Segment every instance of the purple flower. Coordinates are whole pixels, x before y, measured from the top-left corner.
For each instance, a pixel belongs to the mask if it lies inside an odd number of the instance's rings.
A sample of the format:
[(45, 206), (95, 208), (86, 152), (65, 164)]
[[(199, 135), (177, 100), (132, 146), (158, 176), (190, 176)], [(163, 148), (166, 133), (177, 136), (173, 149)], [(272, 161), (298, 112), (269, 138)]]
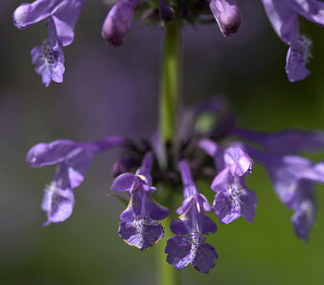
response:
[(73, 40), (74, 36), (74, 28), (79, 17), (84, 3), (86, 0), (38, 0), (31, 3), (26, 3), (22, 4), (14, 11), (13, 16), (13, 22), (16, 27), (20, 29), (27, 28), (45, 19), (52, 19), (53, 21), (57, 36), (58, 36), (58, 41), (61, 46), (66, 46), (71, 44)]
[(42, 76), (42, 81), (47, 88), (52, 81), (59, 83), (63, 82), (63, 75), (65, 70), (64, 63), (64, 55), (61, 47), (69, 45), (73, 42), (74, 36), (74, 27), (79, 17), (83, 5), (86, 0), (38, 0), (30, 4), (28, 3), (21, 4), (13, 13), (13, 21), (15, 26), (20, 29), (26, 28), (37, 23), (42, 20), (46, 19), (46, 24), (48, 28), (48, 40), (45, 40), (41, 46), (36, 46), (31, 50), (32, 62), (35, 66), (35, 71)]
[(42, 81), (47, 88), (52, 80), (55, 82), (59, 83), (63, 82), (63, 75), (65, 70), (64, 63), (64, 55), (61, 47), (59, 44), (58, 39), (54, 25), (53, 19), (51, 17), (47, 23), (49, 35), (49, 39), (43, 42), (42, 46), (38, 46), (34, 47), (31, 51), (32, 63), (36, 66), (35, 71), (42, 76)]
[(204, 273), (208, 273), (210, 268), (215, 267), (215, 260), (218, 256), (215, 248), (206, 242), (206, 238), (202, 236), (217, 232), (217, 228), (213, 221), (209, 217), (205, 215), (203, 211), (213, 211), (206, 198), (198, 192), (197, 186), (193, 183), (190, 171), (187, 162), (182, 159), (179, 164), (184, 186), (185, 184), (184, 195), (185, 199), (181, 207), (177, 208), (177, 213), (181, 215), (179, 219), (174, 219), (171, 224), (171, 229), (177, 236), (171, 237), (168, 241), (165, 251), (168, 255), (167, 258), (167, 262), (173, 265), (177, 270), (184, 268), (190, 263), (199, 271)]
[(255, 208), (258, 202), (255, 192), (247, 189), (247, 186), (243, 175), (250, 175), (253, 165), (251, 158), (238, 146), (229, 147), (224, 151), (216, 143), (205, 139), (200, 142), (199, 146), (214, 158), (216, 166), (219, 172), (212, 183), (211, 187), (216, 193), (213, 205), (215, 209), (216, 214), (223, 224), (229, 224), (241, 216), (252, 223), (255, 216)]
[(224, 161), (225, 167), (215, 178), (212, 184), (211, 188), (217, 193), (214, 201), (215, 213), (220, 218), (221, 222), (226, 224), (230, 223), (241, 216), (241, 215), (250, 222), (253, 223), (253, 217), (256, 215), (255, 208), (258, 202), (254, 191), (248, 190), (243, 175), (247, 175), (251, 172), (253, 164), (251, 158), (238, 147), (230, 147), (224, 151)]
[(119, 176), (114, 180), (111, 189), (117, 191), (128, 191), (130, 196), (129, 204), (125, 211), (120, 216), (122, 222), (120, 224), (118, 233), (124, 240), (128, 244), (136, 247), (142, 250), (150, 247), (157, 243), (164, 235), (163, 227), (155, 220), (161, 220), (165, 218), (169, 215), (169, 210), (166, 208), (158, 204), (155, 200), (150, 197), (150, 193), (156, 190), (156, 188), (152, 186), (152, 179), (150, 173), (153, 161), (153, 154), (149, 151), (143, 159), (142, 166), (136, 171), (135, 175), (131, 173), (126, 173)]
[(260, 0), (262, 1), (269, 19), (275, 31), (286, 44), (290, 45), (287, 56), (286, 65), (286, 70), (289, 80), (292, 82), (305, 79), (309, 73), (305, 66), (310, 55), (309, 50), (310, 41), (305, 37), (300, 35), (298, 19), (299, 15), (319, 25), (324, 25), (324, 3), (320, 1), (310, 0)]
[(215, 18), (222, 33), (226, 37), (230, 37), (237, 33), (240, 26), (241, 26), (242, 22), (241, 12), (236, 3), (235, 0), (208, 0), (210, 8)]
[(296, 211), (292, 217), (291, 221), (294, 227), (296, 236), (304, 240), (308, 239), (310, 234), (311, 228), (315, 220), (315, 218), (317, 210), (314, 199), (304, 199), (300, 204)]
[(58, 164), (55, 171), (53, 180), (49, 186), (45, 189), (42, 205), (42, 209), (47, 212), (48, 219), (43, 225), (47, 225), (53, 222), (55, 223), (64, 221), (71, 215), (74, 205), (74, 196), (72, 190), (77, 187), (82, 183), (94, 156), (108, 148), (120, 145), (125, 141), (119, 137), (111, 137), (101, 141), (82, 143), (76, 142), (69, 140), (59, 140), (49, 143), (40, 143), (31, 148), (28, 153), (26, 159), (28, 165), (32, 167), (42, 167), (47, 165)]
[(265, 167), (269, 175), (277, 195), (282, 202), (289, 208), (295, 211), (292, 221), (297, 236), (303, 239), (307, 239), (308, 238), (311, 226), (314, 222), (316, 210), (314, 192), (314, 183), (320, 183), (324, 184), (324, 162), (314, 163), (302, 157), (289, 155), (282, 156), (269, 155), (245, 146), (247, 152), (254, 158), (254, 159)]
[(47, 40), (43, 42), (42, 46), (36, 46), (31, 50), (32, 62), (36, 67), (35, 68), (36, 73), (42, 76), (42, 81), (47, 88), (52, 80), (58, 83), (63, 83), (63, 75), (65, 71), (64, 62), (64, 55), (60, 45), (55, 41)]
[(307, 62), (311, 55), (309, 51), (311, 44), (310, 40), (304, 36), (298, 36), (292, 43), (288, 51), (286, 61), (286, 65), (285, 70), (287, 74), (290, 81), (293, 82), (305, 79), (310, 73), (310, 72), (306, 67)]
[(116, 47), (122, 46), (123, 45), (130, 26), (133, 15), (134, 10), (139, 1), (140, 0), (126, 0), (117, 3), (109, 12), (103, 24), (102, 31), (102, 37), (107, 40), (108, 43)]
[(216, 192), (215, 199), (213, 204), (215, 209), (216, 214), (223, 224), (228, 224), (232, 222), (236, 219), (242, 216), (247, 220), (252, 223), (255, 216), (255, 208), (258, 202), (255, 192), (251, 190), (248, 190), (245, 181), (243, 177), (233, 176), (230, 172), (228, 168), (226, 168), (218, 174), (215, 178), (212, 184), (211, 188)]

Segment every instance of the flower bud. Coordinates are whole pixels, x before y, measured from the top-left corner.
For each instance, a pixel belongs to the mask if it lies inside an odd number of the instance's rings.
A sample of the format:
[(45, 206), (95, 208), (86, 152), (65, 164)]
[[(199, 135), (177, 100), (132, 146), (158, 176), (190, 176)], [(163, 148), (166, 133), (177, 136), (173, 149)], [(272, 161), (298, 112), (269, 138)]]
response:
[(116, 47), (122, 46), (124, 44), (125, 38), (128, 32), (133, 15), (134, 9), (140, 0), (124, 0), (126, 1), (119, 2), (110, 10), (103, 24), (102, 31), (102, 37), (106, 39), (108, 43)]
[(165, 22), (171, 22), (174, 20), (174, 16), (175, 17), (173, 8), (169, 6), (163, 1), (161, 0), (159, 3), (159, 14), (161, 19)]
[(222, 33), (226, 37), (230, 37), (234, 35), (238, 30), (242, 23), (241, 13), (237, 5), (234, 0), (209, 0), (209, 5), (212, 12), (215, 18)]

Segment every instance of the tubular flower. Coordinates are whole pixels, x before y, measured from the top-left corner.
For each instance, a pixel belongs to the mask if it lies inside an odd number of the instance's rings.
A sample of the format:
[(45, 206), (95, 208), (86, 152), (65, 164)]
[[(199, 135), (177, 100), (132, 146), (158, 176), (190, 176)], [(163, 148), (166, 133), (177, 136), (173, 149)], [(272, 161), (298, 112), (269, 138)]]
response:
[(324, 2), (313, 0), (261, 0), (264, 6), (269, 19), (275, 31), (282, 40), (282, 41), (290, 46), (287, 56), (285, 69), (289, 80), (292, 82), (305, 79), (310, 73), (306, 66), (307, 61), (310, 56), (309, 47), (311, 42), (304, 36), (300, 35), (299, 24), (299, 15), (310, 21), (322, 26), (324, 25)]
[(86, 0), (37, 0), (32, 3), (26, 3), (22, 4), (14, 11), (13, 16), (13, 22), (16, 27), (20, 29), (27, 28), (45, 19), (52, 19), (54, 24), (54, 25), (60, 46), (65, 46), (69, 45), (73, 42), (74, 36), (74, 28), (79, 17), (83, 6)]
[(246, 146), (246, 151), (258, 162), (264, 166), (268, 173), (272, 182), (275, 191), (280, 200), (290, 209), (296, 211), (292, 218), (292, 222), (295, 228), (295, 232), (298, 237), (303, 239), (307, 239), (310, 232), (311, 226), (314, 222), (316, 214), (316, 207), (314, 191), (314, 184), (319, 183), (324, 184), (324, 162), (313, 163), (307, 159), (297, 156), (289, 155), (279, 156), (266, 154)]
[(47, 221), (43, 224), (48, 226), (51, 222), (55, 223), (64, 221), (71, 215), (74, 205), (74, 196), (72, 190), (80, 185), (83, 181), (92, 161), (95, 156), (106, 149), (120, 145), (125, 141), (119, 137), (111, 137), (101, 141), (81, 143), (68, 140), (59, 140), (49, 143), (40, 143), (31, 148), (28, 153), (26, 159), (28, 165), (32, 167), (42, 167), (48, 165), (57, 164), (53, 180), (45, 190), (42, 205), (42, 209), (47, 212)]
[(79, 17), (84, 3), (87, 0), (38, 0), (32, 3), (25, 3), (20, 5), (13, 13), (13, 22), (16, 27), (20, 29), (27, 28), (45, 19), (48, 30), (48, 39), (44, 41), (42, 45), (34, 47), (31, 51), (32, 62), (35, 66), (35, 72), (42, 76), (42, 81), (47, 88), (52, 80), (58, 83), (63, 83), (63, 75), (65, 70), (64, 63), (64, 55), (61, 47), (69, 45), (73, 42), (74, 36), (74, 28)]
[(255, 192), (247, 189), (247, 186), (243, 175), (249, 175), (252, 169), (253, 163), (251, 159), (240, 147), (236, 146), (230, 147), (225, 150), (220, 150), (216, 143), (205, 139), (200, 142), (200, 147), (214, 158), (218, 172), (219, 172), (213, 181), (211, 187), (216, 193), (214, 202), (215, 212), (223, 224), (228, 224), (241, 216), (252, 223), (255, 216), (255, 208), (258, 202)]
[(242, 18), (240, 10), (236, 4), (235, 0), (209, 0), (209, 6), (212, 13), (217, 22), (220, 29), (222, 33), (225, 37), (230, 37), (237, 33), (242, 23)]
[(204, 214), (204, 210), (210, 212), (214, 210), (209, 204), (206, 198), (198, 192), (197, 186), (193, 183), (190, 171), (187, 162), (182, 159), (179, 164), (182, 180), (185, 187), (184, 190), (184, 199), (182, 206), (177, 209), (177, 213), (181, 215), (179, 219), (174, 219), (171, 224), (171, 229), (177, 236), (172, 237), (167, 241), (167, 245), (165, 251), (168, 255), (167, 258), (167, 262), (173, 265), (177, 270), (184, 268), (190, 263), (194, 266), (194, 268), (203, 273), (208, 273), (210, 268), (215, 267), (215, 260), (218, 256), (215, 248), (206, 242), (206, 239), (203, 235), (211, 234), (216, 232), (217, 228), (213, 221), (209, 217)]
[(133, 16), (134, 10), (139, 1), (140, 0), (124, 0), (126, 1), (121, 1), (114, 5), (112, 9), (109, 12), (103, 24), (102, 31), (102, 37), (107, 40), (108, 43), (116, 47), (122, 46), (128, 33)]
[(127, 244), (134, 246), (142, 250), (154, 246), (164, 235), (164, 231), (162, 226), (156, 221), (166, 218), (169, 214), (169, 210), (166, 208), (160, 205), (150, 197), (150, 193), (156, 190), (156, 188), (152, 186), (152, 180), (150, 173), (153, 161), (153, 154), (149, 151), (143, 159), (142, 166), (136, 171), (135, 175), (131, 173), (126, 173), (119, 176), (114, 180), (111, 189), (117, 191), (128, 191), (130, 196), (129, 204), (125, 211), (120, 216), (122, 221), (119, 226), (119, 234)]

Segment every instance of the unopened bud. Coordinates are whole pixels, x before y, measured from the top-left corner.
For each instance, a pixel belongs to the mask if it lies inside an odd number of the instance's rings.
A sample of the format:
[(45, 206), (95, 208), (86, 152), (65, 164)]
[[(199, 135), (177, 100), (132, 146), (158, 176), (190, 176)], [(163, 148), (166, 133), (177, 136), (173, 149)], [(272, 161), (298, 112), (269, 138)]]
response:
[(230, 37), (234, 35), (238, 30), (242, 23), (242, 19), (240, 10), (236, 4), (235, 0), (209, 0), (209, 5), (212, 12), (215, 18), (222, 33), (226, 37)]
[(161, 0), (159, 3), (159, 14), (161, 19), (165, 22), (171, 22), (174, 20), (174, 16), (175, 17), (173, 8), (169, 6), (163, 1)]
[(122, 46), (123, 45), (129, 29), (133, 15), (134, 9), (140, 0), (124, 0), (126, 1), (119, 2), (110, 10), (103, 24), (102, 31), (102, 35), (108, 42), (110, 44), (116, 47)]

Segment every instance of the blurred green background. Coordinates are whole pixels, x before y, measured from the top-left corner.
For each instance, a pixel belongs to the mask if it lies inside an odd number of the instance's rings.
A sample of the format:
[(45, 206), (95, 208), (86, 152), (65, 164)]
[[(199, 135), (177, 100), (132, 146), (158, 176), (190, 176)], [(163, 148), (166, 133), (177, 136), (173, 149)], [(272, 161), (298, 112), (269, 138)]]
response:
[[(40, 141), (48, 142), (60, 138), (70, 138), (81, 142), (116, 134), (123, 134), (136, 138), (150, 135), (155, 129), (157, 123), (160, 57), (163, 31), (158, 27), (153, 30), (141, 27), (139, 22), (134, 21), (124, 48), (117, 49), (107, 46), (100, 36), (100, 29), (108, 9), (101, 1), (90, 1), (85, 5), (76, 28), (76, 38), (72, 45), (64, 49), (66, 60), (66, 71), (63, 85), (53, 83), (46, 90), (30, 62), (30, 50), (46, 38), (46, 29), (42, 23), (23, 31), (17, 31), (12, 24), (12, 12), (21, 1), (1, 0), (0, 33), (2, 41), (0, 48), (0, 160), (0, 227), (0, 285), (76, 284), (80, 285), (125, 284), (154, 284), (156, 280), (156, 252), (161, 249), (157, 246), (144, 252), (128, 246), (117, 235), (119, 215), (124, 208), (118, 201), (105, 197), (112, 179), (111, 166), (117, 154), (111, 151), (95, 160), (82, 186), (75, 190), (76, 204), (73, 214), (65, 223), (41, 227), (47, 216), (40, 209), (43, 188), (52, 178), (54, 167), (31, 169), (26, 166), (24, 158), (29, 148)], [(324, 28), (302, 20), (302, 31), (313, 40), (312, 58), (309, 65), (312, 73), (306, 80), (292, 84), (288, 82), (284, 69), (287, 48), (274, 33), (259, 1), (245, 1), (241, 6), (244, 22), (239, 34), (229, 41), (222, 37), (216, 24), (207, 27), (185, 28), (184, 33), (184, 54), (183, 99), (185, 105), (191, 105), (195, 100), (219, 94), (226, 94), (238, 115), (241, 126), (264, 131), (274, 131), (287, 128), (324, 129)], [(212, 284), (235, 285), (240, 284), (315, 285), (324, 283), (324, 185), (318, 186), (319, 212), (308, 243), (295, 238), (290, 221), (292, 214), (275, 196), (265, 171), (259, 166), (255, 166), (253, 173), (248, 179), (249, 188), (256, 191), (259, 201), (254, 225), (241, 218), (230, 225), (220, 225), (217, 219), (218, 233), (208, 237), (208, 242), (214, 245), (219, 255), (216, 266), (208, 275), (201, 274), (190, 266), (181, 271), (183, 284)], [(212, 203), (213, 195), (206, 182), (203, 191)], [(311, 157), (317, 160), (324, 158), (322, 153)]]

